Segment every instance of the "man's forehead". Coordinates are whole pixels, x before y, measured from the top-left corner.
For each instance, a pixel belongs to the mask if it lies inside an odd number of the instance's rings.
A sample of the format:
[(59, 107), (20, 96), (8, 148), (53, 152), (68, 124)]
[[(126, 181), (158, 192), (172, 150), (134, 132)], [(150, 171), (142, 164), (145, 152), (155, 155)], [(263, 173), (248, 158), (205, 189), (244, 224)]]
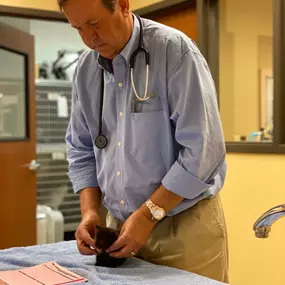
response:
[[(63, 8), (63, 11), (71, 25), (79, 25), (85, 24), (89, 21), (99, 21), (102, 16), (102, 12), (103, 14), (105, 9), (103, 5), (99, 3), (102, 0), (68, 0), (69, 4), (68, 2)], [(86, 5), (83, 4), (88, 4)]]
[(87, 13), (94, 12), (99, 10), (99, 11), (105, 8), (102, 2), (102, 0), (66, 0), (63, 5), (63, 11), (68, 10), (74, 9), (78, 9), (80, 12), (84, 11)]

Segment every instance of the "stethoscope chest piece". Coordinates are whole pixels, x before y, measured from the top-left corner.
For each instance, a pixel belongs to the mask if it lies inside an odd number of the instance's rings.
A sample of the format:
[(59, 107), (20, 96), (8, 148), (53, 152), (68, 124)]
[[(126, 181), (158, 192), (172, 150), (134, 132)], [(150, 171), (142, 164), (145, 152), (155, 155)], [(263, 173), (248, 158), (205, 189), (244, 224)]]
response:
[(106, 137), (105, 136), (101, 134), (102, 135), (98, 135), (95, 140), (95, 146), (99, 149), (103, 149), (107, 146), (108, 142)]

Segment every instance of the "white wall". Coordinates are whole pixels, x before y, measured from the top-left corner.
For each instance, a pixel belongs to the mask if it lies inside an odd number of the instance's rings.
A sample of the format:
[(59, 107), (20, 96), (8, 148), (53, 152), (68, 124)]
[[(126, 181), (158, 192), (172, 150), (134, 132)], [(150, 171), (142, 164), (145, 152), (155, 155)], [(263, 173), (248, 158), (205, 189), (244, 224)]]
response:
[[(6, 79), (23, 79), (24, 77), (24, 57), (2, 49), (0, 49), (0, 77), (3, 81), (4, 77)], [(15, 28), (23, 31), (29, 33), (30, 29), (30, 24), (28, 20), (24, 19), (15, 18), (9, 17), (0, 17), (0, 22), (4, 23)]]
[(24, 67), (25, 69), (24, 62), (24, 57), (22, 56), (0, 48), (0, 80), (7, 79), (24, 79)]
[[(72, 29), (70, 25), (66, 23), (59, 23), (44, 21), (30, 20), (30, 32), (35, 38), (35, 50), (36, 58), (35, 60), (36, 64), (40, 64), (44, 61), (47, 61), (50, 65), (56, 60), (58, 55), (58, 51), (63, 49), (73, 51), (75, 52), (86, 48), (76, 30)], [(77, 53), (72, 53), (74, 54), (67, 55), (60, 61), (64, 66), (68, 63), (72, 61), (77, 57)], [(66, 71), (70, 80), (72, 79), (73, 74), (76, 64), (75, 64)]]
[[(43, 61), (47, 61), (50, 65), (57, 59), (58, 51), (64, 49), (74, 51), (85, 49), (86, 47), (81, 40), (78, 34), (69, 24), (65, 23), (44, 21), (21, 19), (9, 17), (0, 17), (0, 21), (5, 23), (13, 27), (29, 33), (34, 36), (35, 40), (35, 63), (40, 65)], [(75, 53), (73, 54), (67, 55), (60, 61), (63, 63), (73, 61), (77, 56)], [(67, 70), (69, 78), (72, 78), (75, 66), (75, 64)], [(0, 68), (4, 66), (10, 66), (5, 63), (2, 57), (0, 63)]]
[(35, 36), (35, 41), (36, 49), (35, 47), (36, 57), (36, 63), (40, 63), (45, 60), (54, 61), (57, 57), (57, 50), (61, 49), (79, 50), (87, 48), (82, 42), (76, 30), (72, 29), (70, 25), (66, 23), (59, 23), (44, 21), (30, 20), (30, 33)]
[(23, 31), (29, 33), (30, 31), (30, 25), (29, 20), (25, 19), (10, 17), (2, 17), (4, 16), (0, 17), (0, 22), (2, 22), (11, 26), (15, 28)]

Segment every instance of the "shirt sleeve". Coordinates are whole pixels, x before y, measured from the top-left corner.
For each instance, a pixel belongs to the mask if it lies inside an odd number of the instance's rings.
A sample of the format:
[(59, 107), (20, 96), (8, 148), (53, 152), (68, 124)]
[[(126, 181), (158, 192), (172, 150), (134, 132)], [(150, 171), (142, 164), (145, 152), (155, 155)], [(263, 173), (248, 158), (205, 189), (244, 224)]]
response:
[(220, 180), (222, 176), (218, 173), (224, 169), (225, 153), (225, 144), (220, 120), (215, 88), (207, 63), (201, 54), (188, 50), (177, 64), (170, 76), (168, 82), (168, 97), (170, 112), (170, 118), (173, 126), (175, 137), (175, 143), (179, 152), (177, 159), (165, 176), (162, 181), (165, 188), (187, 199), (194, 199), (207, 190), (215, 185), (215, 176), (218, 175)]
[(68, 175), (73, 185), (74, 191), (76, 193), (85, 188), (90, 187), (98, 187), (96, 168), (96, 164), (94, 152), (92, 139), (81, 108), (80, 104), (78, 100), (75, 82), (74, 85), (72, 95), (72, 101), (71, 116), (68, 127), (66, 135), (67, 153), (67, 157), (69, 168)]

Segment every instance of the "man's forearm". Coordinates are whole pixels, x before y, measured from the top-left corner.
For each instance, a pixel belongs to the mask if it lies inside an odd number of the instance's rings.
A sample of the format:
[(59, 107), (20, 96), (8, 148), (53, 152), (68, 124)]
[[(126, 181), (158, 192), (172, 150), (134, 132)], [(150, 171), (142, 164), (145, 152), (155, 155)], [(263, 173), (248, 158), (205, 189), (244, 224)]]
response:
[(82, 217), (87, 214), (94, 214), (99, 215), (101, 200), (101, 196), (102, 194), (100, 188), (96, 187), (92, 188), (86, 188), (80, 191), (80, 201), (81, 211)]
[[(158, 188), (158, 189), (154, 191), (150, 198), (152, 202), (160, 207), (162, 207), (165, 211), (167, 213), (173, 209), (181, 202), (185, 199), (184, 198), (168, 190), (162, 185)], [(149, 210), (145, 204), (143, 204), (140, 209), (147, 217), (151, 219), (151, 215)]]

